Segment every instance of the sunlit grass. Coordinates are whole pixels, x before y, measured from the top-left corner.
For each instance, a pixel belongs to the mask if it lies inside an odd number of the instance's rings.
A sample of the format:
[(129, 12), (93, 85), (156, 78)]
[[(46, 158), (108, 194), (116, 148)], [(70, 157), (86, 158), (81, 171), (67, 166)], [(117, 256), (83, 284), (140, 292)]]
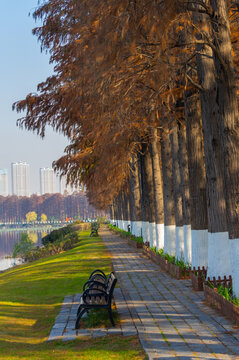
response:
[(94, 269), (100, 268), (108, 274), (111, 270), (110, 257), (100, 239), (89, 237), (89, 232), (80, 232), (80, 241), (74, 249), (63, 253), (14, 268), (0, 275), (0, 359), (7, 360), (30, 359), (34, 360), (49, 359), (108, 359), (145, 359), (136, 337), (124, 338), (115, 336), (97, 340), (79, 340), (65, 343), (61, 342), (45, 343), (48, 337), (63, 300), (65, 296), (81, 292), (84, 283)]

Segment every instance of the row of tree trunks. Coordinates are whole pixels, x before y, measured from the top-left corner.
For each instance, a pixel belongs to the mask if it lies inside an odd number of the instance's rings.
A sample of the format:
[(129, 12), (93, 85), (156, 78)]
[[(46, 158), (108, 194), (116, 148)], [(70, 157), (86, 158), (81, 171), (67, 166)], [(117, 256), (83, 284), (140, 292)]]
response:
[[(199, 90), (187, 90), (184, 97), (185, 115), (185, 123), (171, 129), (161, 128), (159, 143), (157, 129), (152, 130), (151, 147), (143, 148), (140, 158), (140, 173), (139, 180), (141, 207), (141, 218), (143, 222), (143, 235), (145, 239), (150, 239), (150, 246), (163, 247), (165, 252), (189, 262), (194, 266), (208, 266), (208, 276), (216, 276), (233, 275), (233, 286), (235, 294), (239, 294), (239, 194), (238, 190), (239, 178), (239, 132), (238, 109), (236, 94), (236, 78), (234, 71), (227, 4), (226, 0), (211, 0), (204, 3), (210, 4), (213, 11), (210, 17), (212, 23), (208, 22), (209, 17), (201, 12), (195, 13), (194, 20), (197, 26), (203, 30), (198, 38), (196, 61)], [(152, 224), (163, 225), (164, 231), (159, 231), (160, 227)]]
[[(187, 127), (176, 128), (172, 131), (161, 131), (160, 142), (156, 128), (152, 130), (152, 138), (150, 151), (146, 144), (143, 145), (139, 159), (134, 158), (131, 163), (130, 196), (130, 220), (132, 233), (138, 236), (142, 234), (145, 241), (150, 241), (151, 247), (164, 248), (165, 252), (175, 256), (179, 259), (183, 259), (190, 264), (192, 260), (191, 251), (192, 246), (195, 254), (193, 264), (197, 266), (207, 266), (207, 218), (205, 172), (199, 97), (197, 93), (190, 94), (185, 97)], [(191, 226), (194, 241), (191, 243)], [(128, 217), (125, 212), (124, 218), (128, 221)], [(119, 204), (122, 208), (122, 199)]]

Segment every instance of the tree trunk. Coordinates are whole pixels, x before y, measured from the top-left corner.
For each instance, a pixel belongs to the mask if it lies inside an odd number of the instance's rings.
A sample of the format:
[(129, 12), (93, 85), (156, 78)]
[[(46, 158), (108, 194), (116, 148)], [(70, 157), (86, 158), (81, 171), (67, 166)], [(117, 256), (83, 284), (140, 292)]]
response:
[(156, 245), (157, 249), (163, 249), (164, 245), (164, 221), (163, 198), (163, 194), (162, 173), (160, 163), (159, 143), (158, 138), (157, 129), (153, 127), (152, 131), (151, 150), (152, 164), (153, 174), (154, 196), (155, 209), (156, 229)]
[[(208, 277), (231, 275), (231, 270), (228, 239), (226, 215), (225, 189), (223, 171), (223, 156), (222, 147), (220, 139), (219, 120), (219, 108), (217, 102), (217, 88), (215, 76), (215, 71), (212, 48), (207, 45), (197, 45), (197, 57), (198, 79), (203, 89), (200, 93), (202, 119), (202, 123), (204, 138), (205, 162), (206, 170), (208, 225)], [(199, 24), (204, 30), (207, 29), (207, 18), (201, 15)]]
[(184, 243), (183, 224), (182, 201), (180, 174), (179, 163), (179, 146), (178, 142), (177, 125), (173, 130), (170, 135), (171, 149), (173, 165), (173, 175), (174, 197), (175, 220), (176, 226), (176, 244), (175, 255), (176, 259), (184, 259)]
[[(185, 112), (186, 122), (187, 144), (189, 175), (190, 206), (191, 212), (192, 245), (191, 256), (192, 262), (191, 260), (192, 266), (198, 267), (199, 266), (207, 266), (208, 262), (208, 233), (207, 229), (208, 225), (207, 216), (206, 189), (206, 182), (204, 158), (203, 140), (202, 133), (200, 104), (198, 92), (193, 92), (187, 91), (185, 94)], [(188, 254), (188, 261), (190, 258), (190, 248)]]
[(139, 161), (138, 157), (134, 156), (133, 155), (131, 163), (130, 178), (130, 193), (131, 205), (130, 209), (131, 213), (131, 233), (136, 236), (141, 236), (142, 230), (142, 222), (141, 201), (140, 187), (139, 178)]
[(119, 217), (119, 207), (118, 198), (118, 194), (114, 199), (115, 216), (116, 220), (115, 218), (116, 222), (115, 222), (117, 227), (118, 227)]
[(175, 221), (174, 198), (173, 184), (172, 167), (172, 159), (169, 133), (168, 129), (161, 132), (161, 153), (162, 163), (163, 185), (163, 192), (164, 214), (164, 252), (171, 255), (175, 255), (176, 241), (176, 228)]
[(145, 230), (143, 235), (145, 240), (150, 242), (150, 246), (152, 247), (156, 246), (156, 241), (155, 218), (154, 194), (153, 180), (152, 161), (148, 146), (144, 145), (143, 147), (142, 166), (142, 187), (144, 195), (144, 204), (145, 220), (146, 218), (145, 225)]
[(116, 202), (116, 198), (114, 198), (113, 201), (113, 207), (114, 219), (114, 223), (116, 226), (117, 220), (117, 215)]
[(113, 206), (111, 203), (109, 207), (110, 222), (112, 225), (113, 221)]
[(123, 195), (124, 213), (124, 218), (123, 229), (126, 231), (128, 231), (128, 225), (130, 225), (130, 206), (129, 197), (129, 193), (127, 188), (126, 187), (123, 191)]
[(119, 228), (123, 230), (124, 226), (123, 227), (124, 221), (124, 209), (123, 198), (122, 189), (119, 193)]
[(182, 205), (183, 220), (184, 236), (184, 261), (187, 263), (191, 263), (192, 259), (191, 258), (191, 249), (192, 245), (191, 232), (191, 216), (190, 201), (189, 180), (188, 157), (187, 149), (186, 145), (187, 141), (186, 134), (186, 126), (181, 126), (183, 125), (178, 124), (178, 131), (179, 153), (179, 159), (180, 175), (181, 183)]
[(229, 244), (231, 252), (231, 258), (233, 285), (235, 294), (239, 296), (239, 193), (238, 189), (239, 179), (239, 130), (238, 105), (236, 95), (236, 85), (237, 77), (234, 70), (230, 32), (229, 18), (226, 0), (210, 0), (211, 5), (213, 10), (212, 25), (215, 49), (214, 54), (215, 68), (216, 72), (217, 94), (216, 98), (219, 110), (219, 124), (224, 163), (224, 176), (225, 186), (227, 225), (230, 239)]

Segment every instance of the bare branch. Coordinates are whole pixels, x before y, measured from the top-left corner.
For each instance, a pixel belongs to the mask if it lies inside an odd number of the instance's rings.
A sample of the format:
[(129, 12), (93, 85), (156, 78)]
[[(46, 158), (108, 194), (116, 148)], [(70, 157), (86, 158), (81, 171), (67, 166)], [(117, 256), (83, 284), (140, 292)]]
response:
[(193, 85), (194, 85), (198, 90), (203, 91), (205, 90), (203, 88), (200, 84), (196, 83), (187, 73), (185, 74), (187, 78), (192, 84)]

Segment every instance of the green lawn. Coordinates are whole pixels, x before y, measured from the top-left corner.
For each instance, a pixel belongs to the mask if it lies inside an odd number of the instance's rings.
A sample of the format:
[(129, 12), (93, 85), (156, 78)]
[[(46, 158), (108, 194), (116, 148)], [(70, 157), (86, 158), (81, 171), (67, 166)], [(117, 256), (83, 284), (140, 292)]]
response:
[(111, 263), (109, 255), (100, 239), (88, 237), (89, 232), (79, 232), (79, 244), (73, 249), (64, 253), (14, 268), (0, 275), (0, 360), (7, 360), (29, 359), (36, 360), (56, 358), (60, 360), (89, 359), (145, 359), (145, 355), (136, 337), (124, 338), (120, 336), (114, 336), (98, 339), (78, 340), (64, 343), (60, 341), (45, 343), (47, 339), (63, 300), (66, 295), (80, 293), (84, 283), (95, 268), (103, 269), (108, 274), (111, 270)]

